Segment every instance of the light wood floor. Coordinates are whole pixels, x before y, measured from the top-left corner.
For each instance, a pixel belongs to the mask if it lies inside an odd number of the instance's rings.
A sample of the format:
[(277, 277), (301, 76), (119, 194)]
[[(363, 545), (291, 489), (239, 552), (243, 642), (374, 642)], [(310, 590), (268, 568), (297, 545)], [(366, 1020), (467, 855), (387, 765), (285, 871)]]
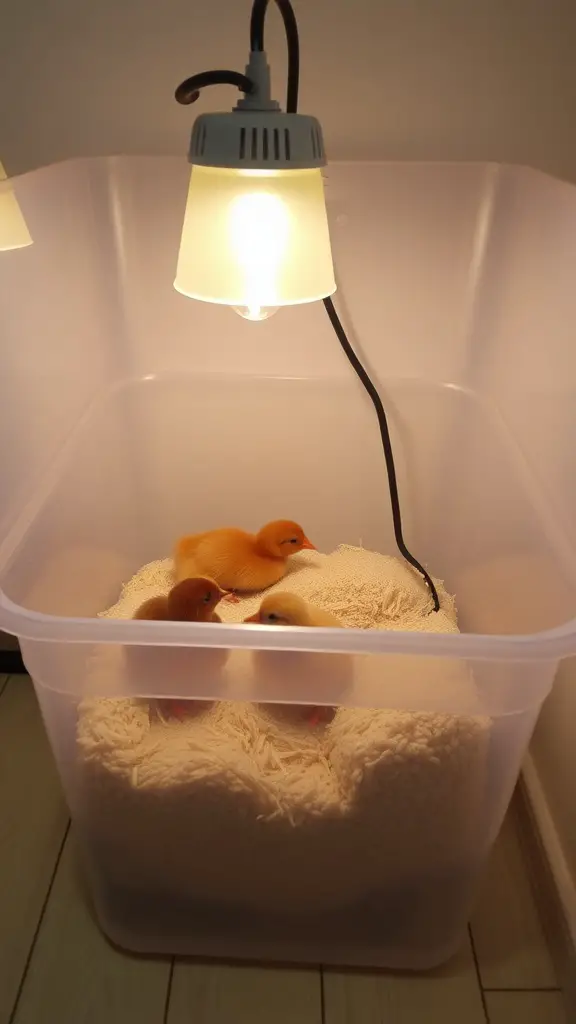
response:
[(277, 969), (135, 958), (112, 948), (101, 935), (86, 908), (74, 866), (74, 838), (31, 685), (25, 677), (0, 678), (0, 1024), (314, 1024), (567, 1024), (562, 996), (535, 903), (513, 815), (508, 818), (488, 868), (467, 941), (455, 960), (441, 970), (422, 976), (315, 969)]

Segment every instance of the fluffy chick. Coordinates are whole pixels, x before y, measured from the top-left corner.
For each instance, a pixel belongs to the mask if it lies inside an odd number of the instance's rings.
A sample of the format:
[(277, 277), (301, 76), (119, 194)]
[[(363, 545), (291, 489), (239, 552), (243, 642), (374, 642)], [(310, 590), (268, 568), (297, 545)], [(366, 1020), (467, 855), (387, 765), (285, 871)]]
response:
[[(260, 689), (267, 688), (270, 693), (270, 686), (293, 687), (295, 683), (304, 691), (309, 680), (317, 679), (319, 675), (326, 679), (333, 691), (343, 692), (349, 685), (351, 677), (351, 660), (345, 655), (332, 655), (292, 652), (254, 651), (254, 662), (256, 682)], [(322, 627), (341, 628), (341, 622), (332, 614), (309, 604), (296, 594), (285, 592), (276, 592), (265, 597), (256, 613), (244, 620), (245, 622), (266, 625), (301, 627)], [(283, 716), (294, 722), (303, 721), (310, 725), (328, 724), (334, 716), (335, 708), (328, 706), (282, 705), (275, 706)]]
[(159, 596), (148, 599), (136, 611), (133, 618), (143, 620), (197, 622), (222, 621), (215, 611), (218, 602), (227, 594), (212, 579), (201, 577), (183, 579), (171, 589), (167, 596)]
[[(141, 620), (189, 622), (222, 622), (214, 608), (226, 594), (212, 579), (202, 577), (186, 579), (175, 585), (167, 595), (150, 598), (139, 607), (132, 618)], [(136, 647), (128, 650), (132, 667), (138, 674), (149, 673), (155, 678), (169, 679), (173, 687), (185, 689), (192, 675), (219, 673), (227, 659), (228, 651), (219, 649), (183, 649), (176, 647), (147, 647), (143, 649)], [(170, 717), (182, 718), (196, 710), (206, 710), (213, 702), (205, 701), (164, 699), (154, 701), (151, 705), (162, 722)]]
[(262, 590), (278, 582), (287, 573), (288, 557), (304, 549), (316, 550), (298, 523), (287, 520), (279, 520), (268, 523), (255, 535), (236, 528), (226, 528), (184, 537), (179, 540), (174, 551), (174, 559), (176, 579), (180, 581), (188, 577), (204, 574), (214, 579), (218, 585), (227, 589), (246, 592)]
[(340, 621), (332, 614), (309, 604), (296, 594), (285, 592), (278, 592), (266, 596), (263, 600), (257, 613), (243, 620), (248, 623), (253, 623), (299, 627), (325, 627), (342, 628)]

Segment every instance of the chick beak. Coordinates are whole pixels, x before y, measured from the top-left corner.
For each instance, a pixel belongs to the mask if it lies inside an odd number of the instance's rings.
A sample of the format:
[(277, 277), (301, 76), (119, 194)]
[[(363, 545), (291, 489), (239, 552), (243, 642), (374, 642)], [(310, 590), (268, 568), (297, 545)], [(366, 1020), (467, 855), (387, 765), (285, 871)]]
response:
[(259, 613), (256, 613), (251, 616), (246, 618), (243, 623), (250, 623), (259, 624), (260, 620), (259, 617)]
[(220, 588), (218, 588), (218, 600), (221, 600), (227, 597), (229, 597), (231, 592)]
[(302, 549), (311, 550), (317, 550), (316, 548), (307, 537), (305, 537), (302, 544)]

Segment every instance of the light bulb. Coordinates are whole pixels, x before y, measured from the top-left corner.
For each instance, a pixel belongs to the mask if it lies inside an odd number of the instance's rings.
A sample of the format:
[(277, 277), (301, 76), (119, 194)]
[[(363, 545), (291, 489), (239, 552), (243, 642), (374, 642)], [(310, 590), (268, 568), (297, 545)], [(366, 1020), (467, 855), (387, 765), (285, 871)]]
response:
[(245, 306), (233, 306), (233, 311), (243, 318), (250, 321), (263, 321), (268, 319), (278, 312), (279, 306), (262, 306), (256, 304)]
[(193, 298), (229, 305), (247, 319), (256, 321), (268, 318), (278, 307), (314, 301), (332, 293), (335, 287), (321, 172), (320, 168), (296, 170), (244, 170), (193, 165), (175, 281), (176, 290)]

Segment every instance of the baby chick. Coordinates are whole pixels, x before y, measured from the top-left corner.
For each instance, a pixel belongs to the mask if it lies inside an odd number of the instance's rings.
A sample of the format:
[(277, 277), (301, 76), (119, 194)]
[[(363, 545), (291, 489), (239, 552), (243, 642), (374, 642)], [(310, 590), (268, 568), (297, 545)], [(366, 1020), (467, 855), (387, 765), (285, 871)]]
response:
[[(255, 651), (254, 656), (255, 672), (261, 686), (270, 689), (270, 685), (291, 686), (297, 681), (299, 686), (305, 689), (308, 680), (319, 675), (324, 676), (333, 690), (335, 685), (340, 692), (349, 685), (351, 674), (351, 660), (345, 655), (330, 655), (299, 652), (285, 652)], [(342, 628), (339, 620), (332, 614), (309, 604), (296, 594), (285, 592), (276, 592), (264, 598), (257, 613), (245, 619), (246, 623), (300, 627), (320, 627)], [(279, 706), (284, 715), (293, 721), (305, 720), (310, 725), (327, 724), (334, 717), (335, 709), (329, 706), (305, 707), (295, 704)]]
[(298, 595), (286, 592), (276, 592), (264, 598), (257, 613), (243, 620), (247, 623), (252, 623), (307, 627), (325, 627), (342, 628), (340, 621), (330, 613), (308, 604)]
[(167, 596), (159, 596), (151, 598), (143, 603), (134, 614), (134, 619), (194, 622), (222, 621), (214, 610), (219, 601), (227, 594), (212, 579), (201, 577), (186, 578), (172, 588)]
[[(214, 608), (226, 594), (211, 578), (198, 577), (185, 579), (173, 587), (167, 595), (154, 597), (144, 602), (136, 611), (133, 618), (143, 620), (189, 622), (222, 622)], [(208, 650), (147, 647), (143, 649), (129, 647), (129, 656), (136, 671), (146, 671), (169, 679), (173, 685), (185, 685), (191, 674), (219, 672), (227, 658), (227, 651), (218, 649)], [(153, 704), (162, 722), (167, 715), (182, 718), (196, 707), (207, 708), (211, 702), (187, 700), (158, 700)]]
[(288, 557), (304, 549), (316, 550), (299, 525), (286, 519), (268, 523), (255, 535), (236, 528), (226, 528), (183, 537), (178, 541), (174, 553), (176, 580), (181, 581), (188, 577), (206, 574), (215, 580), (218, 585), (229, 590), (246, 591), (262, 590), (276, 583), (286, 574)]

